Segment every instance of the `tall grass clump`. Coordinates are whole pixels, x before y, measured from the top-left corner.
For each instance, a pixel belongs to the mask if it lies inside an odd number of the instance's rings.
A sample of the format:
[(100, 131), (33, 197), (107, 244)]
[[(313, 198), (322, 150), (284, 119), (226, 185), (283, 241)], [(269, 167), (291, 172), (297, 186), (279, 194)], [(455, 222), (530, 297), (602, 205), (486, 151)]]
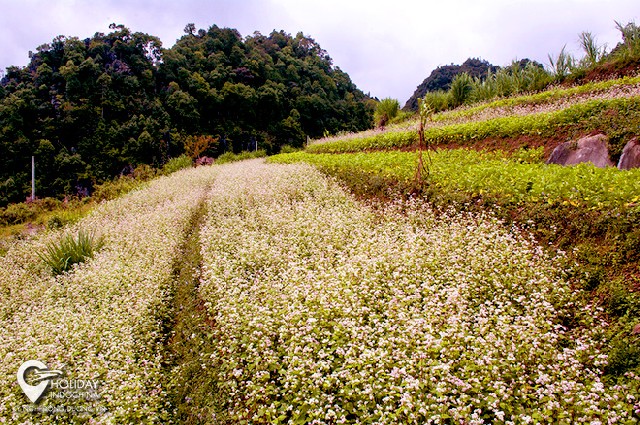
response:
[(389, 98), (384, 98), (378, 103), (374, 112), (374, 120), (377, 127), (384, 127), (386, 124), (397, 116), (400, 109), (399, 101), (395, 99)]
[(462, 73), (455, 76), (452, 81), (451, 86), (449, 93), (450, 93), (451, 107), (457, 107), (471, 100), (471, 94), (473, 90), (473, 79), (470, 75), (466, 73)]
[(615, 21), (616, 27), (621, 33), (623, 40), (623, 44), (621, 49), (619, 49), (618, 54), (621, 59), (637, 59), (640, 55), (640, 27), (637, 26), (633, 20), (625, 25), (623, 25), (617, 21)]
[(591, 68), (595, 66), (602, 61), (606, 54), (606, 46), (598, 46), (596, 38), (589, 32), (583, 32), (580, 34), (579, 41), (581, 46), (585, 54), (585, 56), (581, 59), (580, 64), (582, 67)]
[(569, 76), (575, 67), (576, 61), (574, 57), (570, 54), (566, 52), (566, 44), (561, 50), (557, 57), (554, 58), (550, 53), (548, 56), (551, 72), (555, 80), (560, 82), (564, 80), (568, 76)]
[(58, 275), (70, 270), (73, 265), (84, 262), (87, 259), (93, 257), (94, 252), (98, 251), (104, 244), (104, 237), (97, 237), (93, 234), (80, 230), (75, 238), (72, 234), (65, 234), (59, 241), (49, 243), (46, 247), (44, 253), (39, 253), (40, 257), (51, 269), (54, 275)]
[(457, 107), (463, 104), (489, 101), (499, 97), (507, 97), (523, 93), (540, 91), (546, 88), (553, 80), (552, 75), (545, 70), (543, 66), (534, 62), (527, 62), (525, 66), (519, 61), (513, 61), (511, 65), (500, 69), (495, 72), (488, 71), (485, 77), (472, 77), (465, 73), (457, 75), (453, 80), (449, 92), (428, 92), (425, 96), (425, 102), (430, 105), (435, 112)]
[(449, 109), (451, 104), (451, 97), (449, 92), (442, 90), (427, 92), (424, 97), (424, 103), (430, 106), (433, 111), (437, 113), (438, 112), (444, 111)]

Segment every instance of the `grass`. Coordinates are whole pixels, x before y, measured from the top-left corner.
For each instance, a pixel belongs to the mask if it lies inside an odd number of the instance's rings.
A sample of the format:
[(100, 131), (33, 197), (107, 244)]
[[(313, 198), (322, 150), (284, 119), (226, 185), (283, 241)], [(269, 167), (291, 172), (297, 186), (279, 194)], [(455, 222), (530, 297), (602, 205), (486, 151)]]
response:
[(189, 168), (193, 166), (193, 161), (189, 156), (185, 155), (180, 156), (175, 158), (171, 158), (162, 168), (162, 174), (167, 175), (185, 168)]
[(64, 234), (59, 241), (50, 243), (46, 247), (43, 253), (39, 254), (41, 258), (51, 270), (54, 275), (58, 275), (70, 270), (74, 264), (81, 263), (88, 259), (93, 257), (94, 253), (101, 249), (104, 244), (104, 237), (97, 237), (93, 234), (80, 230), (76, 236), (68, 233)]

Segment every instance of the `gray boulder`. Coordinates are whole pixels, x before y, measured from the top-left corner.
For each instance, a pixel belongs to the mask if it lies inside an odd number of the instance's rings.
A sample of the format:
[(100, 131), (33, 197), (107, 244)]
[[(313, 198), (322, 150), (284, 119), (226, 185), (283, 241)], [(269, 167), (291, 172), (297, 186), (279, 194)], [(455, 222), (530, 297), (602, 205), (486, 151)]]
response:
[(614, 166), (613, 162), (609, 159), (608, 144), (608, 138), (602, 134), (584, 137), (576, 141), (571, 141), (563, 143), (556, 147), (547, 161), (548, 164), (573, 165), (581, 163), (590, 162), (596, 166), (602, 168), (609, 166)]
[(640, 138), (634, 137), (626, 144), (623, 150), (618, 164), (618, 168), (622, 170), (627, 170), (640, 167)]

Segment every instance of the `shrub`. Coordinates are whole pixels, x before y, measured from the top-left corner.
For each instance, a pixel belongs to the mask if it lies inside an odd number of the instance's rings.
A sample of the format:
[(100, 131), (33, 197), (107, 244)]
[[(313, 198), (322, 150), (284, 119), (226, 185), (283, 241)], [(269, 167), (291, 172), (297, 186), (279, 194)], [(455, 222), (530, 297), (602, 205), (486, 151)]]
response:
[(77, 222), (84, 214), (80, 207), (76, 207), (69, 210), (62, 210), (56, 212), (46, 220), (46, 227), (50, 229), (56, 229), (61, 228), (69, 224)]
[(141, 186), (142, 182), (138, 181), (131, 177), (127, 176), (121, 176), (112, 181), (108, 181), (96, 186), (91, 198), (97, 201), (108, 200), (114, 199), (127, 193)]
[(218, 138), (216, 137), (205, 135), (200, 135), (198, 136), (188, 136), (184, 142), (185, 154), (189, 157), (195, 160), (204, 154), (210, 151), (215, 151), (218, 146)]
[(221, 164), (249, 159), (259, 158), (268, 156), (265, 150), (258, 150), (256, 151), (244, 151), (238, 154), (234, 154), (233, 152), (227, 152), (219, 156), (216, 160), (216, 164)]
[(158, 173), (156, 169), (151, 166), (147, 164), (140, 164), (132, 171), (131, 177), (139, 181), (145, 181), (150, 180), (156, 177)]
[(31, 207), (25, 203), (18, 203), (14, 204), (11, 204), (1, 211), (0, 212), (0, 223), (4, 225), (12, 225), (16, 224), (23, 223), (33, 218), (36, 214), (35, 209)]
[(0, 225), (14, 225), (23, 223), (34, 220), (41, 214), (48, 211), (52, 211), (60, 207), (61, 203), (60, 201), (53, 198), (43, 198), (27, 202), (11, 204), (4, 208), (0, 208)]
[(185, 155), (180, 156), (175, 158), (171, 158), (164, 166), (161, 173), (167, 175), (185, 168), (188, 168), (192, 167), (192, 160), (189, 156)]
[(99, 250), (104, 245), (104, 239), (80, 230), (75, 238), (72, 234), (65, 234), (57, 243), (53, 242), (47, 245), (44, 253), (39, 254), (40, 258), (50, 267), (54, 275), (59, 275), (69, 270), (75, 264), (84, 262), (88, 258), (92, 258), (95, 251)]
[(300, 149), (295, 148), (289, 145), (283, 145), (282, 147), (281, 145), (280, 153), (291, 153), (300, 151)]
[(415, 117), (415, 113), (410, 111), (402, 111), (402, 110), (398, 112), (398, 113), (394, 118), (389, 121), (389, 124), (398, 124), (403, 123), (409, 121), (413, 118)]

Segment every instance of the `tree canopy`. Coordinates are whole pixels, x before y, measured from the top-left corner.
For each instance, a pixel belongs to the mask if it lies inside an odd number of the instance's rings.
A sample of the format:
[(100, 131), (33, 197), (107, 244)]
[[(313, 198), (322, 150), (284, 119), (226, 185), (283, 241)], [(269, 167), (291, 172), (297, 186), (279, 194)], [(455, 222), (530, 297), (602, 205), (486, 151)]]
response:
[(314, 40), (299, 33), (295, 37), (282, 31), (274, 31), (268, 36), (257, 33), (244, 38), (234, 29), (213, 27), (197, 30), (193, 24), (185, 26), (185, 34), (171, 49), (164, 49), (157, 37), (113, 24), (109, 34), (99, 33), (88, 39), (60, 36), (36, 49), (27, 67), (9, 67), (0, 83), (0, 205), (23, 200), (30, 192), (30, 157), (35, 154), (38, 196), (87, 193), (93, 186), (139, 164), (162, 165), (170, 158), (182, 154), (193, 137), (204, 136), (218, 139), (204, 154), (215, 156), (227, 151), (237, 152), (257, 148), (276, 153), (282, 145), (302, 146), (306, 138), (341, 131), (356, 131), (371, 128), (373, 112), (365, 94), (357, 88), (348, 75), (333, 65), (330, 57)]

